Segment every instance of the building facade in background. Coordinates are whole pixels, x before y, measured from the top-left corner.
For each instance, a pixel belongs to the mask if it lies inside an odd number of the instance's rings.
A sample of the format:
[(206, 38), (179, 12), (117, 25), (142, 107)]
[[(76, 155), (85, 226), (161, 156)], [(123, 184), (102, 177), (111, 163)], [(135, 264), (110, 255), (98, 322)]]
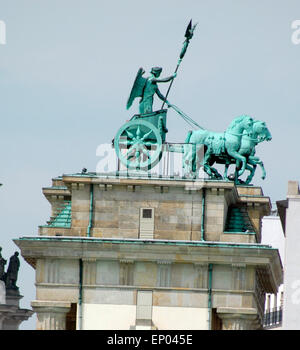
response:
[[(269, 244), (273, 247), (278, 249), (281, 259), (283, 266), (284, 264), (285, 238), (280, 219), (278, 215), (278, 211), (274, 210), (269, 217), (268, 215), (262, 219), (262, 244)], [(284, 284), (281, 284), (278, 289), (278, 292), (275, 294), (266, 294), (265, 308), (264, 327), (266, 329), (275, 329), (277, 330), (282, 329), (283, 300), (284, 296)]]
[(284, 290), (283, 313), (283, 330), (300, 330), (300, 268), (299, 270), (300, 262), (300, 241), (299, 237), (300, 231), (300, 196), (299, 185), (297, 181), (288, 181), (288, 188), (287, 197), (285, 200), (277, 201), (278, 212), (281, 220), (283, 230), (285, 234), (285, 251), (284, 274)]

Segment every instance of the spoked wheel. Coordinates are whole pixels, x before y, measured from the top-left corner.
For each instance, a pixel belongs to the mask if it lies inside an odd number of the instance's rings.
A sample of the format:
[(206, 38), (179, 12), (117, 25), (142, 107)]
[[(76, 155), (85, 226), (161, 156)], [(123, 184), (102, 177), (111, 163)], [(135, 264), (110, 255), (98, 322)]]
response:
[(114, 140), (114, 147), (117, 155), (121, 162), (129, 169), (144, 170), (148, 170), (152, 168), (160, 161), (162, 154), (162, 139), (159, 130), (154, 125), (147, 121), (143, 120), (131, 120), (120, 128)]

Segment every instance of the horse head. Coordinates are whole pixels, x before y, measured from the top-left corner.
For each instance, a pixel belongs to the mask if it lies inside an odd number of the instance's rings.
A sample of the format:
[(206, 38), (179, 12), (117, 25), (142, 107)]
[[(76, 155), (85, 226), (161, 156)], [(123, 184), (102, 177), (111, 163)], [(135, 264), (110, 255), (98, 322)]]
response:
[(247, 115), (243, 115), (234, 119), (229, 126), (226, 131), (230, 132), (239, 130), (239, 132), (243, 132), (245, 129), (248, 133), (252, 132), (253, 128), (253, 118)]
[(241, 125), (243, 126), (244, 130), (248, 131), (246, 132), (251, 132), (253, 129), (253, 125), (254, 121), (253, 118), (247, 115), (243, 115), (241, 121)]
[(261, 121), (255, 121), (253, 125), (253, 134), (256, 135), (257, 139), (257, 142), (270, 141), (272, 140), (272, 136), (266, 125), (266, 123)]

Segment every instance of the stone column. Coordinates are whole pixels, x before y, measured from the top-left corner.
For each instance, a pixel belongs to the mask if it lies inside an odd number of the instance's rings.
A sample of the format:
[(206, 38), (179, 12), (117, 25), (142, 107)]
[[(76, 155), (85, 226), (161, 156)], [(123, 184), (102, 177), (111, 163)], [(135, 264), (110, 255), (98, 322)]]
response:
[(37, 330), (65, 330), (66, 326), (66, 315), (71, 307), (71, 302), (53, 301), (31, 301), (31, 305), (37, 316)]
[(258, 316), (255, 309), (231, 308), (227, 308), (217, 308), (217, 312), (218, 316), (222, 321), (222, 330), (254, 330), (260, 328), (260, 324), (258, 320)]

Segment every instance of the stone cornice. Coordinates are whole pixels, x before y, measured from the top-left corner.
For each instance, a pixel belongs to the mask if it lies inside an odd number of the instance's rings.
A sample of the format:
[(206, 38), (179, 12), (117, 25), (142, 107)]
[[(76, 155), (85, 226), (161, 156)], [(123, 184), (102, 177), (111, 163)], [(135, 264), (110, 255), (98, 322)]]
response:
[(67, 237), (44, 237), (23, 237), (14, 241), (21, 250), (23, 257), (27, 260), (33, 261), (40, 258), (57, 258), (66, 259), (93, 258), (99, 260), (110, 260), (131, 259), (135, 261), (150, 261), (167, 260), (176, 263), (202, 263), (223, 264), (242, 264), (254, 266), (268, 270), (272, 273), (265, 274), (270, 278), (269, 284), (273, 286), (282, 284), (282, 267), (279, 255), (278, 250), (267, 245), (253, 244), (241, 244), (218, 242), (196, 241), (167, 241), (161, 240), (113, 239), (89, 238)]
[(102, 186), (143, 186), (163, 187), (167, 188), (172, 187), (180, 187), (192, 192), (201, 190), (204, 188), (210, 189), (223, 190), (231, 192), (233, 197), (233, 202), (255, 204), (263, 207), (263, 215), (268, 215), (270, 211), (271, 205), (270, 198), (264, 196), (261, 187), (245, 186), (236, 186), (232, 181), (217, 181), (201, 179), (166, 178), (160, 178), (152, 177), (148, 178), (144, 177), (130, 177), (102, 174), (66, 174), (62, 176), (61, 181), (68, 189), (59, 189), (57, 186), (52, 189), (48, 187), (43, 189), (43, 191), (46, 196), (57, 194), (58, 195), (70, 195), (72, 190), (71, 187), (77, 184), (82, 186), (92, 184)]

